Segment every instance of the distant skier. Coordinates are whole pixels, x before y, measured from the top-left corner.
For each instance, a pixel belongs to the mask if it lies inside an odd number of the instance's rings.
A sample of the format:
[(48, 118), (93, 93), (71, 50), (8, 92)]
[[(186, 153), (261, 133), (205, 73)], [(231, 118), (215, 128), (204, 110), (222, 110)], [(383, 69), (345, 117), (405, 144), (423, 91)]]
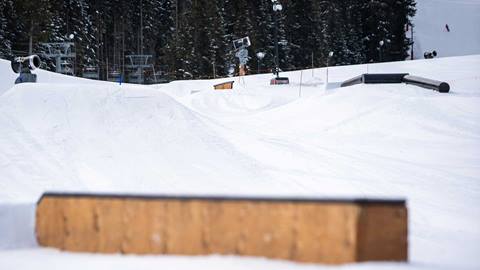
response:
[(450, 32), (450, 29), (448, 23), (447, 25), (446, 23), (445, 28), (447, 31), (448, 32)]

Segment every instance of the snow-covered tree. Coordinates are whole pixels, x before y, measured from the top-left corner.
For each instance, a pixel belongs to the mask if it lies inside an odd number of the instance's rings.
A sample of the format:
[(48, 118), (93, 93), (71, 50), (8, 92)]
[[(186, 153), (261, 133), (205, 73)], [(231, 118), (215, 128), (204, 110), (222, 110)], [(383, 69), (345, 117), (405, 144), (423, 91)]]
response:
[(212, 77), (214, 67), (217, 75), (225, 75), (230, 66), (239, 64), (233, 52), (232, 40), (246, 36), (250, 37), (252, 45), (249, 49), (250, 57), (249, 66), (255, 71), (259, 60), (254, 54), (261, 52), (267, 53), (261, 64), (263, 70), (274, 68), (274, 44), (275, 15), (278, 16), (280, 69), (305, 68), (311, 66), (313, 57), (315, 67), (326, 65), (329, 51), (335, 52), (329, 64), (354, 64), (380, 60), (379, 42), (384, 41), (382, 57), (384, 61), (403, 60), (407, 56), (409, 44), (405, 34), (405, 25), (411, 24), (410, 19), (415, 13), (415, 0), (279, 0), (283, 6), (282, 12), (273, 13), (271, 0), (137, 0), (133, 1), (117, 0), (2, 0), (0, 4), (0, 56), (9, 58), (16, 54), (28, 54), (30, 42), (34, 53), (40, 42), (74, 41), (77, 54), (77, 71), (86, 65), (100, 65), (102, 77), (106, 77), (107, 67), (115, 69), (122, 67), (125, 60), (124, 55), (141, 53), (153, 55), (154, 64), (162, 70), (171, 73), (171, 77), (186, 78)]
[(95, 31), (95, 27), (93, 23), (92, 13), (90, 9), (90, 4), (85, 0), (56, 0), (53, 19), (53, 24), (54, 30), (49, 40), (50, 41), (60, 42), (62, 41), (75, 43), (76, 59), (77, 68), (82, 68), (87, 63), (95, 63), (96, 61), (97, 45)]
[(10, 59), (13, 55), (12, 48), (12, 44), (14, 35), (11, 23), (15, 17), (15, 10), (13, 5), (13, 1), (9, 0), (5, 0), (0, 2), (0, 58)]

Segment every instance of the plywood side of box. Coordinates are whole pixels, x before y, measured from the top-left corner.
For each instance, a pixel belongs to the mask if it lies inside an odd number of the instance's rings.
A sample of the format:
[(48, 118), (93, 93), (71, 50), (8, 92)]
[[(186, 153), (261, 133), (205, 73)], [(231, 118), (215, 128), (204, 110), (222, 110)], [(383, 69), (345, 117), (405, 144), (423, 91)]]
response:
[(391, 205), (371, 204), (362, 206), (358, 226), (358, 238), (357, 261), (408, 261), (408, 213), (405, 205)]
[(227, 254), (265, 257), (298, 261), (336, 264), (370, 260), (407, 260), (407, 218), (406, 207), (397, 205), (369, 204), (364, 205), (353, 202), (332, 202), (253, 200), (220, 200), (173, 198), (163, 199), (145, 198), (119, 198), (64, 196), (50, 197), (46, 196), (40, 202), (37, 209), (37, 236), (40, 245), (58, 248), (71, 251), (132, 254), (166, 254), (189, 255)]

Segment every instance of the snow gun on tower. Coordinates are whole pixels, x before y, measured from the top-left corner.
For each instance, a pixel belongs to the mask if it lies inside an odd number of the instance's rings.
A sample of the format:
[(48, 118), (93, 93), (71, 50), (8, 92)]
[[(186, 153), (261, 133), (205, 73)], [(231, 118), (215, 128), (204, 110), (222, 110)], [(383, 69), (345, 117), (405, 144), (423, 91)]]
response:
[(40, 67), (41, 63), (40, 57), (36, 55), (31, 55), (26, 57), (15, 57), (13, 61), (11, 61), (11, 67), (14, 73), (19, 73), (19, 77), (15, 80), (15, 84), (30, 82), (34, 83), (37, 82), (37, 75), (30, 72)]

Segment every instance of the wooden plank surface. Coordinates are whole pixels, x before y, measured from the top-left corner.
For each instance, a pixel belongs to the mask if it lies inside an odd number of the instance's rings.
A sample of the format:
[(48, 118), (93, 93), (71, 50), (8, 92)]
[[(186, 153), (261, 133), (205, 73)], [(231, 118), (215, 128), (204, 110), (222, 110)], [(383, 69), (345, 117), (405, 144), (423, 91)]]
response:
[(38, 241), (40, 245), (71, 251), (106, 253), (199, 255), (214, 254), (226, 254), (264, 257), (297, 261), (335, 264), (375, 260), (389, 260), (404, 261), (408, 259), (407, 226), (407, 211), (404, 203), (360, 202), (353, 200), (313, 200), (225, 199), (157, 197), (84, 196), (58, 195), (51, 196), (45, 195), (38, 204), (36, 227)]

